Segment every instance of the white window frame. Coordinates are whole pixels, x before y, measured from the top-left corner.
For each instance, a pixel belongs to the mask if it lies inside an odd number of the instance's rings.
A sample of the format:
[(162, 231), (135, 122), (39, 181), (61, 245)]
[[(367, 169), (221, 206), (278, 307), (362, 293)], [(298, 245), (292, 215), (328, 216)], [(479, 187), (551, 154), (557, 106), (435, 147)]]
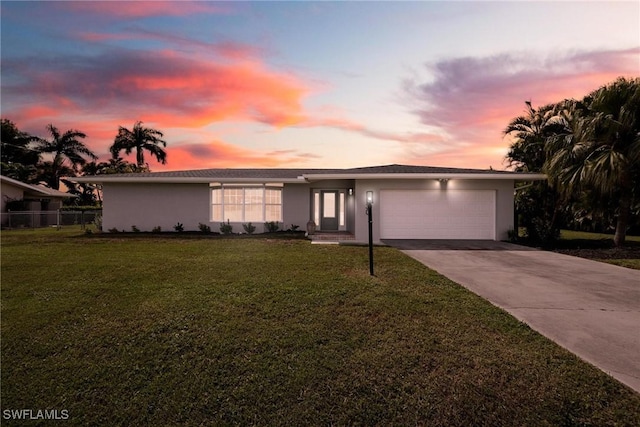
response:
[[(272, 221), (283, 222), (283, 184), (224, 184), (216, 183), (210, 185), (210, 218), (211, 222), (225, 222), (228, 220), (225, 212), (225, 189), (242, 190), (242, 201), (240, 205), (242, 206), (242, 212), (241, 219), (232, 222), (265, 222), (267, 214), (267, 206), (279, 206), (279, 217), (277, 220), (271, 219)], [(246, 215), (246, 210), (247, 206), (254, 206), (258, 204), (247, 203), (246, 189), (262, 189), (261, 215), (261, 219), (257, 220), (255, 219), (247, 220)], [(279, 191), (280, 195), (280, 203), (267, 203), (266, 190)], [(214, 191), (219, 191), (219, 203), (214, 203)], [(215, 217), (214, 214), (218, 206), (222, 216), (220, 217)], [(234, 207), (239, 204), (233, 204)]]

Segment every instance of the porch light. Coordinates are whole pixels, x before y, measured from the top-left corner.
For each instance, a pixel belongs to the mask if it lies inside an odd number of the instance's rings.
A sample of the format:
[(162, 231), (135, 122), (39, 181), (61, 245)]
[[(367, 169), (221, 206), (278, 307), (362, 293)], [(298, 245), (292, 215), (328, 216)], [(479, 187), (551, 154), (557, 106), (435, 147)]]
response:
[(373, 203), (373, 191), (367, 191), (366, 194), (366, 202), (368, 207), (370, 207)]
[(349, 188), (348, 191), (348, 195), (351, 196), (353, 195), (353, 188)]

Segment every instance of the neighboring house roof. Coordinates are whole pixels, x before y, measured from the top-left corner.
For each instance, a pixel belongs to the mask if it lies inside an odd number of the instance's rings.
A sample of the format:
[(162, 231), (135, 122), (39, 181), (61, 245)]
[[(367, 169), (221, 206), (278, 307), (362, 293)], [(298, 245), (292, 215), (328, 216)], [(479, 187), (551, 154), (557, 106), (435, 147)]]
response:
[(272, 182), (299, 183), (329, 179), (447, 179), (452, 178), (479, 179), (541, 180), (546, 178), (544, 174), (476, 169), (448, 168), (439, 167), (400, 165), (395, 164), (391, 165), (343, 169), (209, 169), (159, 172), (117, 174), (76, 177), (67, 178), (73, 181), (87, 183), (101, 183), (112, 182), (129, 183), (133, 182), (176, 183), (242, 182)]
[(46, 198), (66, 198), (77, 197), (77, 196), (39, 185), (32, 184), (28, 184), (8, 177), (0, 175), (0, 181), (20, 188), (24, 190), (25, 197)]

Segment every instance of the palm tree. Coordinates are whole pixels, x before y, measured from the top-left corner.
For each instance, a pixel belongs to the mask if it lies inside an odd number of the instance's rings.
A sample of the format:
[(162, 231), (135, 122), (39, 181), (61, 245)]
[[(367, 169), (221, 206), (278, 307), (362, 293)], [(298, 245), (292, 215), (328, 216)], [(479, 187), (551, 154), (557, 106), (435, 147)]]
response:
[(562, 104), (548, 104), (540, 107), (536, 110), (530, 101), (526, 101), (526, 115), (517, 117), (510, 122), (503, 132), (504, 134), (512, 137), (514, 141), (511, 145), (507, 158), (511, 166), (515, 166), (516, 171), (537, 172), (541, 171), (545, 162), (545, 146), (547, 138), (562, 130), (562, 125), (558, 121), (556, 117), (557, 112)]
[[(556, 134), (562, 127), (556, 118), (556, 114), (559, 104), (548, 104), (535, 109), (530, 101), (526, 101), (526, 114), (515, 118), (509, 123), (503, 132), (505, 136), (511, 137), (513, 142), (510, 146), (506, 158), (510, 165), (518, 172), (541, 172), (546, 161), (546, 143), (549, 136)], [(527, 237), (532, 241), (539, 244), (550, 244), (559, 236), (558, 216), (560, 207), (557, 191), (545, 182), (539, 181), (521, 185), (522, 189), (518, 190), (515, 197), (515, 205), (518, 216), (522, 216), (522, 226), (526, 227)], [(514, 226), (518, 228), (517, 217)]]
[(80, 139), (85, 139), (87, 135), (77, 130), (68, 130), (62, 134), (54, 125), (50, 124), (46, 127), (51, 136), (50, 140), (39, 138), (36, 144), (36, 149), (41, 153), (48, 153), (53, 154), (53, 160), (46, 163), (42, 170), (45, 171), (44, 179), (51, 188), (59, 189), (59, 178), (71, 172), (76, 173), (80, 167), (87, 163), (86, 157), (96, 161), (97, 157)]
[(565, 126), (566, 132), (549, 139), (545, 167), (551, 181), (562, 185), (563, 192), (568, 195), (576, 190), (590, 189), (602, 198), (613, 197), (617, 200), (617, 216), (614, 242), (617, 247), (624, 244), (631, 213), (631, 207), (638, 196), (640, 184), (640, 78), (631, 79), (619, 78), (614, 82), (602, 87), (585, 97), (583, 106), (576, 104), (562, 112), (560, 116)]
[(141, 168), (145, 166), (144, 151), (147, 151), (156, 158), (158, 162), (165, 164), (167, 155), (165, 150), (160, 147), (166, 147), (166, 141), (162, 140), (163, 133), (155, 129), (143, 127), (141, 121), (137, 121), (134, 126), (132, 131), (120, 126), (118, 134), (115, 138), (114, 143), (110, 148), (113, 158), (118, 158), (120, 151), (124, 150), (127, 155), (131, 153), (135, 148), (137, 166)]

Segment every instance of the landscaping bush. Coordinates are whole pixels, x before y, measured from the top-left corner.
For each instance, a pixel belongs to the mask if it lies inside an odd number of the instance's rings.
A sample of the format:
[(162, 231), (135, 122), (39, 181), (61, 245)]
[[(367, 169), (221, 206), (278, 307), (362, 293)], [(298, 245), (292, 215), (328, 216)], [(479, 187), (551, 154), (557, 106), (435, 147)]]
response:
[(210, 226), (207, 225), (202, 223), (199, 223), (198, 227), (201, 232), (207, 234), (211, 233), (211, 229)]
[(248, 223), (243, 225), (244, 230), (249, 234), (253, 234), (255, 232), (256, 228), (251, 222)]
[(94, 217), (93, 223), (98, 231), (102, 231), (102, 216), (100, 213), (96, 213)]
[(270, 221), (272, 222), (265, 222), (265, 229), (266, 231), (271, 233), (276, 232), (279, 230), (279, 223), (275, 221)]
[(220, 226), (220, 232), (223, 234), (231, 234), (233, 230), (233, 227), (230, 223), (228, 219), (226, 223), (223, 222)]
[(178, 222), (175, 226), (174, 224), (174, 230), (177, 232), (182, 232), (184, 231), (184, 227), (182, 223)]

